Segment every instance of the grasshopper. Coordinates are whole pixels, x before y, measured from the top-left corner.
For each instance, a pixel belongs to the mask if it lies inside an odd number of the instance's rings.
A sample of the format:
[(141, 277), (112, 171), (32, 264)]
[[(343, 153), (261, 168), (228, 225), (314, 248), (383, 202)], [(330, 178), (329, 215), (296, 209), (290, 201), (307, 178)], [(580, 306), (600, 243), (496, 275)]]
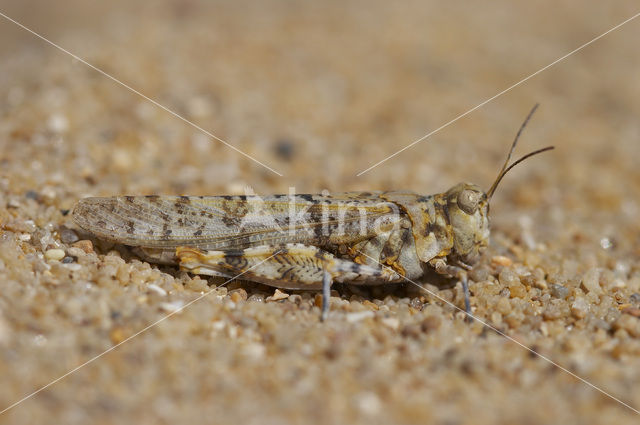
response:
[(181, 269), (194, 274), (229, 277), (240, 275), (245, 279), (281, 288), (323, 290), (321, 320), (326, 319), (329, 309), (330, 287), (334, 281), (366, 285), (417, 279), (429, 269), (461, 282), (465, 296), (465, 309), (470, 312), (467, 273), (489, 243), (489, 203), (499, 183), (509, 170), (529, 157), (550, 150), (551, 146), (531, 152), (509, 165), (511, 157), (523, 130), (536, 109), (536, 104), (520, 127), (500, 172), (487, 193), (475, 184), (459, 183), (445, 192), (427, 196), (406, 191), (348, 192), (336, 194), (295, 194), (266, 196), (135, 196), (93, 197), (80, 199), (71, 216), (79, 226), (99, 238), (134, 247), (136, 254), (150, 262), (179, 265)]

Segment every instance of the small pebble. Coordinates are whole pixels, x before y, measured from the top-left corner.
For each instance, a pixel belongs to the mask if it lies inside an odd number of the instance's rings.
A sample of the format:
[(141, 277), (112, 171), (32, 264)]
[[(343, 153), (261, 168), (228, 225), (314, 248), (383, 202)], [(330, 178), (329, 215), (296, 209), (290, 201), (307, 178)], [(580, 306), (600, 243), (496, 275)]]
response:
[[(562, 308), (558, 303), (550, 302), (545, 308), (542, 313), (544, 320), (555, 320), (564, 316)], [(554, 301), (561, 301), (559, 300), (551, 300)]]
[(366, 310), (364, 311), (349, 313), (346, 316), (346, 321), (350, 323), (354, 323), (365, 319), (374, 317), (374, 313), (370, 310)]
[(52, 187), (48, 186), (42, 189), (42, 196), (51, 200), (55, 199), (57, 194), (56, 193), (55, 189)]
[(67, 264), (72, 263), (76, 260), (72, 257), (70, 256), (66, 256), (62, 259), (62, 263)]
[(379, 310), (379, 306), (376, 304), (368, 300), (366, 300), (362, 302), (363, 305), (371, 310)]
[(166, 290), (157, 285), (153, 283), (152, 283), (148, 285), (148, 289), (152, 290), (153, 291), (162, 296), (166, 296), (168, 294)]
[(600, 275), (600, 271), (596, 268), (592, 268), (586, 272), (583, 276), (582, 280), (582, 284), (588, 292), (592, 292), (597, 295), (602, 293), (602, 289), (599, 282)]
[(377, 415), (382, 410), (383, 405), (379, 397), (375, 393), (369, 392), (364, 392), (357, 395), (355, 399), (356, 399), (356, 405), (361, 412), (366, 415), (371, 416)]
[(494, 266), (510, 267), (514, 262), (509, 258), (505, 256), (498, 255), (491, 258), (491, 264)]
[(5, 230), (9, 230), (14, 232), (27, 233), (31, 233), (35, 232), (37, 228), (33, 220), (12, 219), (2, 224)]
[(636, 317), (640, 317), (640, 308), (632, 307), (627, 307), (622, 310), (622, 313), (628, 314), (633, 316)]
[(510, 303), (508, 299), (504, 297), (503, 297), (498, 300), (498, 301), (495, 307), (497, 311), (503, 315), (506, 315), (510, 313), (512, 309)]
[(265, 301), (264, 296), (265, 295), (259, 294), (253, 294), (247, 298), (247, 301), (252, 302), (256, 302), (261, 303)]
[(600, 240), (600, 244), (602, 248), (606, 250), (612, 248), (613, 246), (613, 245), (612, 241), (608, 238), (605, 237)]
[(584, 297), (577, 297), (571, 306), (571, 312), (573, 316), (579, 319), (584, 318), (587, 314), (589, 310), (589, 304)]
[(469, 277), (475, 282), (480, 282), (488, 280), (490, 273), (490, 268), (487, 266), (481, 265), (479, 265), (475, 267), (469, 272)]
[(233, 302), (237, 303), (241, 301), (246, 301), (248, 297), (247, 291), (242, 288), (238, 288), (231, 291), (230, 292), (230, 297)]
[(407, 337), (416, 338), (416, 339), (420, 336), (422, 332), (420, 326), (413, 324), (415, 325), (407, 325), (402, 328), (401, 332), (402, 336)]
[(508, 286), (509, 287), (510, 297), (514, 298), (524, 298), (527, 294), (527, 292), (525, 286), (521, 284), (519, 280)]
[(127, 333), (124, 328), (120, 327), (121, 326), (116, 326), (109, 332), (109, 336), (112, 343), (116, 344), (120, 343), (127, 338)]
[(276, 142), (275, 149), (276, 154), (282, 159), (286, 161), (290, 161), (294, 155), (294, 143), (287, 139), (281, 139)]
[(253, 360), (259, 360), (263, 358), (266, 352), (266, 347), (262, 344), (254, 342), (246, 345), (242, 349), (242, 353), (247, 357)]
[(275, 291), (273, 295), (267, 298), (267, 301), (277, 301), (285, 299), (289, 297), (289, 294), (288, 294), (284, 292), (280, 291), (280, 289), (275, 289)]
[(421, 310), (424, 304), (420, 298), (414, 298), (410, 301), (409, 305), (413, 308), (417, 310)]
[(172, 313), (179, 312), (181, 312), (184, 306), (184, 302), (181, 300), (174, 300), (176, 301), (166, 302), (160, 303), (159, 305), (162, 310)]
[(68, 244), (72, 244), (78, 241), (79, 239), (78, 234), (77, 236), (76, 232), (71, 229), (64, 227), (63, 226), (60, 230), (60, 238), (63, 243)]
[(508, 268), (504, 268), (500, 273), (499, 276), (499, 280), (502, 285), (506, 286), (510, 286), (514, 284), (515, 283), (520, 283), (520, 281), (516, 273), (512, 270)]
[(633, 293), (629, 298), (630, 302), (635, 305), (640, 306), (640, 294), (638, 293)]
[(620, 279), (615, 279), (612, 283), (612, 287), (617, 288), (624, 288), (626, 287), (626, 283), (624, 280)]
[(422, 321), (421, 328), (423, 332), (429, 332), (437, 330), (440, 327), (441, 323), (441, 318), (438, 316), (432, 315), (427, 317)]
[(544, 280), (536, 279), (535, 278), (534, 284), (535, 288), (542, 289), (540, 290), (544, 290), (548, 289), (548, 285)]
[(50, 130), (55, 133), (61, 133), (67, 131), (69, 126), (69, 122), (66, 116), (60, 113), (53, 113), (47, 121), (47, 125)]
[(38, 201), (41, 197), (39, 193), (33, 190), (30, 190), (25, 193), (25, 198), (33, 200)]
[(613, 326), (615, 330), (623, 329), (631, 335), (635, 337), (640, 336), (640, 319), (631, 315), (623, 314), (616, 321)]
[(65, 251), (61, 249), (50, 249), (46, 251), (44, 255), (47, 260), (55, 261), (59, 261), (63, 259), (65, 256)]
[(292, 294), (294, 295), (290, 295), (287, 299), (288, 301), (297, 305), (299, 305), (301, 304), (303, 299), (302, 298), (299, 294)]
[(562, 285), (556, 284), (551, 284), (550, 288), (550, 292), (553, 297), (561, 299), (565, 299), (569, 294), (569, 289)]
[[(388, 318), (383, 318), (381, 321), (384, 325), (393, 330), (397, 330), (399, 328), (400, 322), (397, 318), (393, 317), (386, 317)], [(368, 312), (372, 314), (374, 313), (370, 311), (369, 311)]]
[(68, 264), (64, 264), (64, 267), (69, 270), (72, 271), (77, 271), (82, 269), (82, 267), (80, 264), (74, 263), (66, 263)]
[(69, 256), (77, 258), (86, 256), (86, 255), (85, 251), (77, 247), (71, 247), (67, 249), (67, 253)]
[(82, 249), (86, 254), (94, 253), (92, 241), (88, 240), (81, 240), (76, 242), (71, 246)]

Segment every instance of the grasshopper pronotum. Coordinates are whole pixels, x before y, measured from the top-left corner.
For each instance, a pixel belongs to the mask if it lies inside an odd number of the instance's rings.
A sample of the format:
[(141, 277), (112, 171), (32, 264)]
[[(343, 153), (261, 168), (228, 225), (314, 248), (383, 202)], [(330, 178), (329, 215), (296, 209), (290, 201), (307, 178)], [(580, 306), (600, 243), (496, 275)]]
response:
[(322, 289), (323, 301), (321, 319), (328, 315), (330, 287), (333, 281), (367, 285), (415, 279), (423, 275), (426, 268), (461, 281), (465, 295), (465, 308), (470, 313), (467, 273), (489, 241), (489, 202), (501, 180), (510, 169), (531, 156), (553, 149), (551, 146), (531, 152), (509, 165), (509, 161), (523, 130), (536, 109), (536, 104), (520, 127), (500, 172), (486, 193), (475, 184), (459, 183), (445, 192), (427, 196), (405, 191), (370, 192), (349, 192), (330, 195), (300, 194), (257, 196), (139, 196), (95, 197), (80, 200), (73, 210), (73, 218), (79, 226), (100, 238), (135, 247), (140, 256), (152, 262), (180, 265), (181, 269), (197, 274), (231, 277), (243, 273), (241, 278), (287, 289)]

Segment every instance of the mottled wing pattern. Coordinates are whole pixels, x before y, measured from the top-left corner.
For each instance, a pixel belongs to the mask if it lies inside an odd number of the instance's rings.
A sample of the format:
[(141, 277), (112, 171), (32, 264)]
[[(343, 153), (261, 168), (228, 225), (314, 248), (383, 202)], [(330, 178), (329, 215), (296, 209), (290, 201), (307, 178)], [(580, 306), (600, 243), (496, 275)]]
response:
[(180, 246), (192, 246), (204, 249), (241, 249), (262, 245), (279, 245), (287, 243), (304, 243), (318, 245), (325, 243), (349, 243), (370, 237), (375, 233), (373, 228), (362, 230), (361, 223), (363, 219), (370, 223), (392, 223), (398, 219), (397, 208), (394, 204), (379, 197), (380, 193), (354, 192), (327, 196), (302, 194), (296, 195), (275, 195), (266, 197), (248, 196), (131, 196), (86, 198), (79, 201), (73, 212), (73, 219), (79, 226), (101, 238), (128, 245), (152, 248), (174, 248)]

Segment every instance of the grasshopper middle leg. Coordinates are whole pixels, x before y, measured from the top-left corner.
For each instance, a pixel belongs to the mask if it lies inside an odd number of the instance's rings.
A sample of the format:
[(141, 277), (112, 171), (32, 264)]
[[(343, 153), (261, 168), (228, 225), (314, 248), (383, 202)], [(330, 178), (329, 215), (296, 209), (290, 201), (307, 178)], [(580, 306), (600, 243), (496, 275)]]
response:
[(447, 264), (445, 260), (441, 258), (437, 258), (429, 262), (437, 273), (446, 276), (457, 278), (462, 285), (464, 297), (465, 311), (469, 316), (471, 313), (470, 296), (469, 292), (467, 272), (464, 268)]

